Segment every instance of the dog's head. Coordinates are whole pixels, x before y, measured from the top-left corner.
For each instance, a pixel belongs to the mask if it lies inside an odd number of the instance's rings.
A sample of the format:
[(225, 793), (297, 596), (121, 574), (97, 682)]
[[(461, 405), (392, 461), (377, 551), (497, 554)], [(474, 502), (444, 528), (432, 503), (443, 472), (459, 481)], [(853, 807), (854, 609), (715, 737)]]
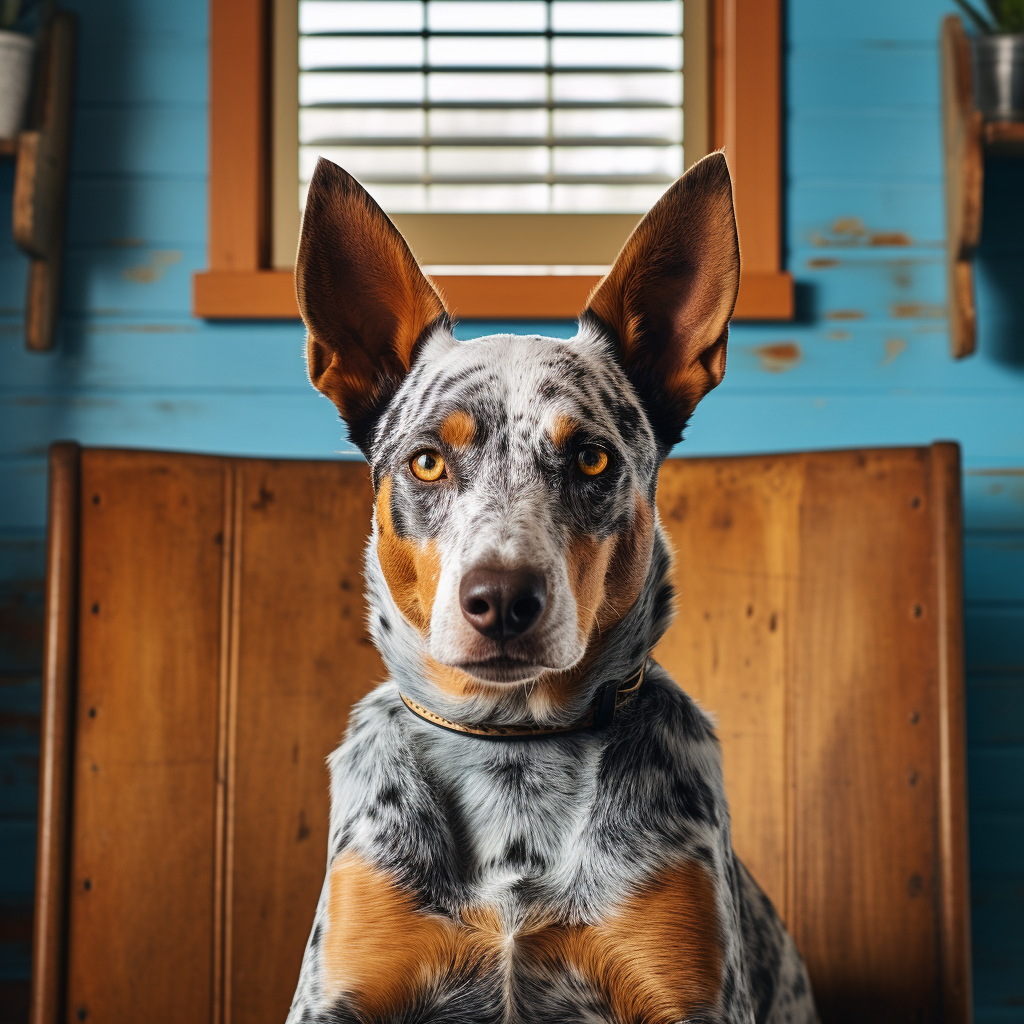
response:
[(738, 289), (739, 257), (730, 177), (724, 157), (717, 153), (699, 162), (670, 188), (630, 236), (608, 276), (595, 288), (572, 340), (502, 334), (460, 343), (453, 338), (445, 305), (391, 222), (350, 175), (321, 159), (309, 188), (296, 269), (298, 301), (308, 332), (308, 368), (314, 385), (333, 400), (370, 465), (377, 502), (368, 566), (373, 632), (393, 670), (426, 681), (450, 700), (499, 701), (523, 692), (534, 716), (549, 717), (588, 698), (581, 688), (598, 662), (606, 673), (635, 668), (665, 627), (669, 590), (664, 581), (668, 559), (654, 504), (658, 466), (680, 435), (696, 404), (724, 375), (728, 326)]

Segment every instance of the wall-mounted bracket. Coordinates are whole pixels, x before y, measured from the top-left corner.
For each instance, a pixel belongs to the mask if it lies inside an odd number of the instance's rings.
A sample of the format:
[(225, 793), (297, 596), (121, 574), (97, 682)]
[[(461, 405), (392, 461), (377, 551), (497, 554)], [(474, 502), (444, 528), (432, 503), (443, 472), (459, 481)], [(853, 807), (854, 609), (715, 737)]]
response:
[(31, 257), (24, 316), (25, 345), (29, 350), (46, 351), (54, 346), (64, 249), (64, 226), (69, 169), (76, 20), (74, 14), (57, 11), (43, 32), (38, 60), (31, 127), (2, 147), (16, 159), (13, 205), (13, 234), (17, 245)]
[(959, 16), (949, 15), (943, 19), (941, 33), (946, 225), (947, 283), (952, 356), (961, 358), (975, 352), (977, 331), (973, 260), (981, 236), (984, 159), (986, 155), (1002, 157), (1024, 157), (1024, 122), (984, 121), (975, 103), (971, 51), (968, 37)]

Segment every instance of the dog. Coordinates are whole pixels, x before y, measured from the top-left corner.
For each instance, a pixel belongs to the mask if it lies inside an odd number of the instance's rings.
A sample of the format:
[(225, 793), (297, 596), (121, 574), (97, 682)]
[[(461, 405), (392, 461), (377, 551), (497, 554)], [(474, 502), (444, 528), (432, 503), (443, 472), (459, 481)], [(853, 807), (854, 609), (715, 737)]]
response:
[(608, 1024), (747, 1023), (809, 1024), (817, 1019), (805, 965), (771, 904), (732, 850), (720, 752), (711, 720), (649, 657), (671, 616), (670, 552), (655, 509), (657, 473), (699, 400), (724, 377), (728, 328), (739, 284), (739, 252), (730, 175), (722, 153), (696, 163), (643, 218), (588, 301), (572, 340), (502, 334), (459, 343), (443, 302), (394, 226), (351, 175), (322, 158), (310, 183), (295, 271), (311, 381), (333, 401), (369, 465), (376, 502), (365, 564), (370, 628), (391, 676), (354, 707), (343, 744), (330, 756), (331, 798), (328, 869), (287, 1023)]

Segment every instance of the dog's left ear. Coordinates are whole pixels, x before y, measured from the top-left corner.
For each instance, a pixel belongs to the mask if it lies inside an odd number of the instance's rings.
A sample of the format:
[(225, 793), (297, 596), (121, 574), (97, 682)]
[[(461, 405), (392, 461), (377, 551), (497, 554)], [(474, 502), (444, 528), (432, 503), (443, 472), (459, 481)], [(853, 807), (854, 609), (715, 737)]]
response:
[(351, 175), (324, 158), (319, 159), (310, 183), (296, 262), (295, 277), (298, 306), (308, 331), (308, 369), (312, 383), (333, 401), (347, 423), (353, 440), (363, 449), (378, 413), (412, 367), (416, 345), (430, 326), (447, 317), (441, 298), (421, 271), (405, 240), (380, 208)]
[(725, 370), (728, 327), (738, 292), (740, 261), (730, 173), (723, 153), (714, 153), (699, 161), (670, 188), (632, 232), (608, 275), (595, 287), (582, 318), (595, 317), (614, 334), (621, 363), (640, 394), (659, 439), (666, 450), (679, 440), (684, 426), (700, 399), (721, 381)]

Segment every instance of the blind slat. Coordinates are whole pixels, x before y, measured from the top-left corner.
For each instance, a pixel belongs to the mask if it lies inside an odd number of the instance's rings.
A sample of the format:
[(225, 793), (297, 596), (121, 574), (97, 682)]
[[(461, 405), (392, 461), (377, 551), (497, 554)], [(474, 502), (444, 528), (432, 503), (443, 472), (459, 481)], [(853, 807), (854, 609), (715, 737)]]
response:
[(328, 156), (354, 173), (389, 212), (643, 212), (682, 170), (682, 0), (299, 0), (300, 203), (318, 155)]

